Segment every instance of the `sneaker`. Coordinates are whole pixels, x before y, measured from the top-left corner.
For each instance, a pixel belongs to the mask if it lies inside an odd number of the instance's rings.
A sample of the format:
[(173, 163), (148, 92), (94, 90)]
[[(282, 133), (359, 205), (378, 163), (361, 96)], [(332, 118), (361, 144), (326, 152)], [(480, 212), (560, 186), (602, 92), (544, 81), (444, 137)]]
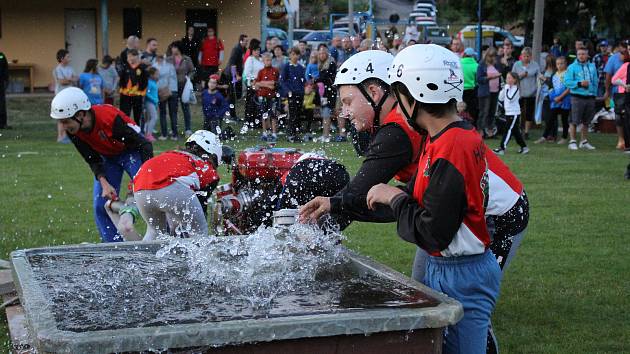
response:
[(70, 144), (71, 142), (70, 138), (67, 136), (65, 136), (65, 137), (59, 140), (57, 140), (58, 143), (65, 144)]
[(626, 154), (630, 154), (630, 148), (625, 148), (624, 150), (623, 148), (623, 153)]
[(576, 141), (575, 140), (571, 140), (568, 145), (568, 149), (573, 151), (578, 150), (578, 146)]
[(185, 133), (185, 137), (187, 138), (191, 136), (192, 135), (192, 131), (190, 130), (186, 130)]
[(544, 137), (542, 137), (538, 139), (533, 143), (538, 144), (539, 144), (547, 142), (547, 139)]
[(530, 150), (529, 149), (527, 146), (525, 147), (520, 148), (518, 153), (521, 154), (528, 154)]
[(329, 143), (331, 140), (330, 136), (323, 136), (323, 135), (315, 140), (317, 140), (317, 141), (325, 143)]
[(337, 142), (347, 142), (347, 138), (348, 137), (339, 135), (335, 137), (334, 141)]
[(493, 149), (493, 151), (494, 152), (498, 155), (504, 156), (503, 155), (505, 154), (505, 150), (500, 148), (497, 148)]
[(170, 140), (174, 141), (178, 141), (178, 137), (176, 136), (172, 136), (171, 135)]
[(567, 143), (567, 139), (561, 138), (563, 139), (561, 139), (556, 143), (559, 145), (563, 145)]
[(155, 137), (151, 134), (147, 134), (145, 137), (145, 138), (148, 142), (152, 142), (151, 143), (156, 141)]
[(261, 134), (260, 139), (262, 141), (268, 142), (266, 141), (268, 141), (268, 137), (267, 134)]
[(166, 141), (168, 138), (165, 136), (159, 136), (158, 139), (160, 141)]
[(595, 150), (596, 148), (590, 144), (587, 140), (580, 141), (579, 148), (589, 150)]
[(276, 134), (272, 134), (272, 135), (268, 137), (267, 141), (273, 143), (277, 142), (277, 136)]

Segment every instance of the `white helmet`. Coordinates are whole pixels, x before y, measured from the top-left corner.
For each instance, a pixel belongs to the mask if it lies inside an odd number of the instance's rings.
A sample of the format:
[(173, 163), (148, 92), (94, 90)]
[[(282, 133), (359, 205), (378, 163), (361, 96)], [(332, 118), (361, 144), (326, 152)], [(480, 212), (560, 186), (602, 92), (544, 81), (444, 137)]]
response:
[(209, 131), (205, 130), (196, 130), (186, 141), (186, 143), (195, 143), (208, 153), (216, 155), (218, 164), (222, 163), (221, 162), (222, 154), (222, 145), (217, 136), (213, 133)]
[(398, 82), (404, 85), (416, 101), (429, 104), (436, 103), (446, 103), (453, 99), (461, 102), (463, 94), (463, 77), (459, 57), (448, 49), (434, 44), (417, 44), (405, 48), (396, 55), (390, 68), (388, 81), (390, 85)]
[(91, 109), (91, 104), (86, 94), (81, 89), (74, 87), (68, 87), (59, 92), (53, 99), (51, 105), (51, 112), (50, 116), (54, 119), (64, 119), (71, 118), (79, 111)]
[(335, 78), (334, 85), (355, 85), (360, 83), (369, 78), (376, 78), (381, 80), (385, 83), (388, 83), (388, 70), (394, 58), (391, 54), (380, 50), (366, 50), (358, 53), (352, 56), (343, 63), (338, 70)]

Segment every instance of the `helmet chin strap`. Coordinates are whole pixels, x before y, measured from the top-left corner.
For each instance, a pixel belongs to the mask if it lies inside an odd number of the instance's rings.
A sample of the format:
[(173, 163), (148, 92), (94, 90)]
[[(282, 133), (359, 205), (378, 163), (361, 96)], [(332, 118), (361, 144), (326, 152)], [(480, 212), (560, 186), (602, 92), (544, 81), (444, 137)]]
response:
[(394, 92), (402, 112), (405, 116), (408, 123), (413, 129), (420, 133), (426, 133), (426, 130), (422, 128), (416, 123), (415, 118), (417, 115), (420, 104), (420, 102), (414, 100), (415, 105), (414, 103), (413, 112), (410, 114), (408, 111), (401, 102), (402, 102), (400, 98), (400, 93), (395, 89)]
[(377, 104), (368, 93), (365, 88), (362, 84), (357, 84), (358, 88), (370, 104), (374, 112), (374, 117), (372, 127), (372, 133), (379, 127), (380, 123), (380, 115), (383, 105), (387, 99), (389, 95), (389, 89), (383, 89), (383, 96)]

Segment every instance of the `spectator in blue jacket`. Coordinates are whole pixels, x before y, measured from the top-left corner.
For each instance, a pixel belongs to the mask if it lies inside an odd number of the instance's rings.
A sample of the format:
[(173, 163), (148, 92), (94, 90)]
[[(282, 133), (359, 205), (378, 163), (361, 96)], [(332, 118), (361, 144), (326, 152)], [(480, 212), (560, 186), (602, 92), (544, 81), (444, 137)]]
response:
[(588, 50), (583, 47), (577, 50), (577, 59), (569, 66), (565, 75), (565, 84), (570, 89), (572, 110), (570, 120), (570, 125), (569, 129), (570, 141), (568, 147), (571, 150), (578, 150), (578, 145), (576, 139), (576, 129), (578, 125), (582, 124), (581, 135), (581, 140), (579, 144), (579, 148), (590, 150), (594, 150), (596, 148), (590, 144), (587, 139), (588, 124), (593, 117), (595, 112), (595, 100), (597, 96), (598, 88), (598, 83), (597, 70), (594, 64), (588, 61)]
[(219, 77), (217, 74), (213, 74), (209, 78), (206, 91), (205, 89), (202, 94), (202, 107), (204, 118), (203, 129), (218, 135), (220, 134), (220, 129), (221, 121), (228, 109), (228, 102), (217, 89)]
[[(301, 53), (299, 48), (295, 47), (290, 50), (289, 63), (283, 66), (280, 78), (280, 83), (282, 96), (287, 98), (289, 111), (289, 120), (292, 121), (291, 117), (300, 117), (304, 94), (305, 74), (305, 68), (298, 63)], [(294, 131), (290, 131), (289, 133), (289, 140), (292, 142), (296, 142), (300, 140), (299, 136)], [(291, 130), (295, 129), (295, 127), (290, 127)]]

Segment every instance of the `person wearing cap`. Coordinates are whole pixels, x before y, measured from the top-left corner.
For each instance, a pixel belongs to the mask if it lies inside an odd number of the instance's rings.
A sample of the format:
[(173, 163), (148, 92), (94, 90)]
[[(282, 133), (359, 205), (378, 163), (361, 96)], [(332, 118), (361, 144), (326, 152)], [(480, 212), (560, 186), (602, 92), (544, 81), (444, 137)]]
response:
[(203, 129), (218, 135), (221, 129), (221, 122), (227, 111), (229, 103), (223, 95), (217, 89), (219, 77), (216, 73), (209, 76), (207, 83), (207, 89), (202, 92), (202, 109), (204, 116)]
[(161, 235), (168, 235), (180, 237), (203, 236), (208, 236), (208, 227), (205, 215), (207, 200), (220, 179), (216, 170), (222, 159), (222, 146), (217, 136), (207, 130), (198, 130), (187, 139), (185, 149), (167, 151), (145, 162), (139, 170), (133, 179), (133, 191), (140, 214), (147, 224), (147, 232), (143, 240), (152, 240)]
[[(598, 46), (599, 52), (593, 56), (593, 63), (596, 67), (599, 80), (597, 97), (604, 97), (606, 90), (606, 76), (604, 70), (610, 56), (608, 41), (604, 39), (599, 42)], [(605, 107), (610, 107), (610, 103), (606, 100), (604, 101)]]
[(124, 171), (133, 179), (142, 163), (153, 156), (153, 146), (140, 133), (140, 127), (122, 111), (110, 105), (91, 105), (87, 96), (80, 88), (70, 87), (59, 92), (53, 99), (51, 105), (51, 117), (59, 122), (80, 154), (90, 167), (95, 177), (93, 191), (93, 205), (96, 224), (103, 242), (124, 241), (103, 207), (107, 200), (117, 200)]
[[(365, 158), (355, 177), (339, 192), (332, 197), (318, 197), (303, 205), (300, 211), (300, 219), (304, 222), (317, 220), (325, 214), (329, 213), (334, 216), (342, 215), (358, 221), (379, 221), (379, 215), (371, 212), (367, 207), (365, 197), (370, 188), (379, 183), (386, 183), (394, 178), (407, 183), (417, 167), (416, 163), (420, 152), (421, 140), (420, 135), (414, 132), (404, 118), (395, 111), (396, 100), (391, 94), (387, 80), (388, 71), (393, 58), (391, 54), (377, 50), (369, 50), (355, 54), (343, 63), (337, 73), (334, 84), (338, 91), (342, 107), (342, 114), (350, 120), (352, 141), (357, 153)], [(391, 218), (384, 218), (381, 222), (389, 222)]]
[(474, 124), (476, 124), (478, 117), (477, 81), (477, 75), (478, 64), (475, 58), (476, 58), (477, 54), (473, 48), (468, 47), (463, 52), (463, 54), (460, 60), (464, 78), (464, 83), (463, 100), (467, 105), (467, 110), (474, 120)]
[(416, 244), (429, 253), (424, 280), (426, 285), (457, 300), (463, 305), (464, 315), (460, 321), (448, 327), (444, 334), (443, 353), (486, 353), (486, 341), (490, 318), (499, 294), (501, 272), (496, 260), (489, 248), (491, 241), (485, 218), (489, 194), (488, 150), (481, 137), (470, 123), (461, 120), (456, 113), (456, 103), (462, 99), (464, 79), (459, 59), (455, 54), (440, 46), (429, 44), (405, 48), (394, 59), (389, 71), (390, 85), (398, 101), (398, 110), (417, 132), (427, 132), (428, 139), (419, 160), (417, 172), (404, 189), (381, 183), (371, 188), (367, 196), (367, 204), (372, 209), (388, 207), (396, 218), (398, 235), (404, 240)]

